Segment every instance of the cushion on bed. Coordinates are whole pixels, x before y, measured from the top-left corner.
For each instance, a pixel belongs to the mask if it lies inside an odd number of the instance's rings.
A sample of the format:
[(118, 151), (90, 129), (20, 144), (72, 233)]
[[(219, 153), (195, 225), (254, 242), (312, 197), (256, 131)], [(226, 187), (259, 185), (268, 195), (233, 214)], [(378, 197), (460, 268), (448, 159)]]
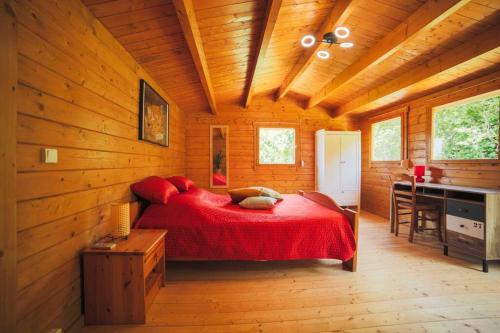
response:
[(171, 183), (177, 188), (179, 192), (184, 192), (188, 190), (193, 186), (194, 186), (194, 182), (191, 180), (182, 176), (173, 176), (166, 179)]
[(250, 209), (261, 210), (272, 209), (277, 201), (277, 199), (271, 197), (265, 196), (260, 196), (256, 197), (249, 197), (239, 202), (239, 206), (243, 208)]
[(146, 200), (152, 203), (166, 204), (171, 196), (180, 193), (177, 189), (173, 184), (166, 180), (160, 177), (156, 176), (151, 176), (139, 182), (135, 183), (130, 186), (131, 190), (137, 195)]
[(278, 192), (272, 189), (265, 187), (251, 187), (249, 188), (254, 188), (259, 190), (263, 192), (262, 196), (270, 197), (279, 200), (283, 200), (283, 199), (282, 195)]
[(257, 197), (263, 195), (263, 191), (257, 188), (252, 188), (248, 187), (250, 188), (241, 188), (229, 190), (228, 192), (231, 198), (234, 203), (238, 203), (245, 199), (249, 197)]

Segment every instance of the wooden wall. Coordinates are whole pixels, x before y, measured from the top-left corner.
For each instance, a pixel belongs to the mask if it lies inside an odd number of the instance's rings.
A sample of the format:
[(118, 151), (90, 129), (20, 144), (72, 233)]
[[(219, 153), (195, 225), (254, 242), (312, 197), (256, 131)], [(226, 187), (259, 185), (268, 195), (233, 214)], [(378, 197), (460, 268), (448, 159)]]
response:
[[(109, 232), (109, 202), (130, 198), (129, 184), (152, 174), (165, 175), (184, 174), (184, 139), (183, 116), (177, 106), (170, 101), (170, 148), (138, 141), (138, 99), (139, 79), (144, 78), (159, 91), (157, 85), (78, 0), (19, 0), (12, 3), (18, 22), (18, 56), (19, 74), (17, 143), (18, 257), (18, 295), (17, 318), (19, 332), (40, 332), (57, 327), (68, 328), (81, 317), (81, 279), (79, 251), (94, 239)], [(59, 164), (41, 164), (41, 150), (45, 147), (57, 147), (59, 154)], [(168, 102), (170, 97), (162, 93)]]
[[(294, 193), (298, 190), (314, 190), (315, 181), (314, 176), (315, 169), (314, 160), (314, 131), (324, 128), (331, 130), (345, 130), (355, 128), (356, 124), (349, 120), (343, 119), (332, 120), (324, 109), (317, 107), (305, 111), (296, 100), (287, 97), (276, 102), (269, 96), (260, 96), (254, 98), (249, 108), (244, 108), (238, 105), (219, 105), (217, 116), (199, 112), (189, 112), (186, 119), (186, 173), (199, 187), (208, 188), (209, 184), (209, 125), (229, 125), (229, 184), (231, 188), (255, 185), (268, 186), (285, 193)], [(299, 146), (300, 155), (304, 162), (304, 167), (293, 167), (271, 166), (267, 167), (255, 166), (255, 125), (260, 122), (273, 123), (288, 123), (300, 125)], [(213, 192), (225, 193), (227, 189), (220, 189)]]
[(17, 253), (16, 202), (16, 133), (17, 105), (17, 28), (13, 11), (6, 3), (0, 1), (0, 51), (0, 98), (0, 123), (2, 127), (0, 134), (0, 266), (0, 332), (14, 332), (16, 326), (15, 313), (16, 297)]
[[(370, 143), (369, 130), (371, 122), (369, 117), (403, 108), (408, 107), (408, 157), (416, 165), (427, 165), (427, 152), (428, 110), (433, 107), (495, 90), (500, 88), (500, 71), (451, 88), (375, 113), (360, 120), (360, 126), (362, 133), (362, 174), (361, 207), (365, 210), (385, 217), (389, 216), (390, 203), (389, 198), (390, 174), (405, 172), (407, 171), (392, 163), (370, 167), (369, 159), (370, 153)], [(482, 163), (454, 163), (428, 164), (431, 170), (427, 171), (426, 176), (427, 180), (447, 184), (494, 188), (500, 188), (500, 164), (495, 162), (486, 162)]]

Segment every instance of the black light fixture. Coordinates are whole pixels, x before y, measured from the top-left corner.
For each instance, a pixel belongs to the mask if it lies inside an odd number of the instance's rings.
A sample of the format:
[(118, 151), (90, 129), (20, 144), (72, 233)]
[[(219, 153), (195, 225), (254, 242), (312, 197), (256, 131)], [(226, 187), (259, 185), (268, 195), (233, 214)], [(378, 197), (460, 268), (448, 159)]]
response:
[[(322, 40), (319, 42), (332, 45), (336, 44), (343, 48), (349, 48), (355, 45), (351, 42), (339, 42), (339, 39), (343, 39), (347, 38), (350, 34), (349, 28), (344, 27), (338, 27), (332, 32), (328, 32), (324, 34)], [(317, 42), (315, 36), (310, 34), (305, 36), (301, 40), (302, 46), (306, 47), (310, 47)], [(320, 50), (317, 52), (317, 56), (322, 59), (327, 59), (330, 57), (330, 53), (326, 50)]]

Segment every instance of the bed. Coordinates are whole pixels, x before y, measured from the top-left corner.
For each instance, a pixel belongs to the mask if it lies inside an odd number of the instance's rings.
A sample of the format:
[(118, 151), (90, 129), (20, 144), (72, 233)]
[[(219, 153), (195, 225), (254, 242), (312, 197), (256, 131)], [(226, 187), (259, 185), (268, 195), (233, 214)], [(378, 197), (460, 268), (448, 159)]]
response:
[[(320, 193), (315, 192), (284, 195), (284, 200), (278, 202), (272, 210), (252, 210), (244, 209), (233, 203), (228, 195), (220, 195), (198, 188), (192, 188), (171, 198), (167, 204), (151, 204), (144, 208), (134, 224), (134, 228), (158, 229), (168, 229), (166, 252), (168, 258), (178, 260), (284, 260), (307, 259), (337, 259), (342, 261), (345, 270), (356, 271), (356, 250), (358, 223), (356, 211), (341, 208), (330, 198)], [(140, 210), (138, 201), (131, 206), (132, 214)]]

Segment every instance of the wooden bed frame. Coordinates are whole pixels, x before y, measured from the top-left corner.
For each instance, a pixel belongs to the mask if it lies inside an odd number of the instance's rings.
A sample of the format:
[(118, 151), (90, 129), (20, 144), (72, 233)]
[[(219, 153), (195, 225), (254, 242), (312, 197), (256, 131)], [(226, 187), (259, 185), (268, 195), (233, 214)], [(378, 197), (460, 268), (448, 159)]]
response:
[(343, 208), (338, 205), (332, 198), (320, 192), (309, 192), (299, 191), (298, 194), (325, 207), (333, 210), (343, 215), (348, 219), (352, 229), (354, 235), (356, 246), (356, 250), (353, 257), (349, 260), (342, 263), (343, 269), (353, 272), (356, 272), (357, 268), (357, 262), (358, 232), (359, 226), (358, 213), (355, 211), (348, 208)]
[[(356, 246), (358, 246), (358, 213), (350, 209), (340, 207), (331, 197), (319, 192), (309, 192), (299, 191), (298, 194), (325, 207), (333, 210), (343, 215), (348, 219), (355, 238)], [(130, 204), (130, 220), (133, 225), (140, 216), (144, 208), (144, 203), (140, 201), (132, 201)], [(343, 269), (352, 272), (356, 272), (357, 268), (357, 248), (354, 255), (350, 260), (342, 262)], [(169, 258), (169, 260), (180, 261), (200, 261), (205, 259), (199, 258)]]

